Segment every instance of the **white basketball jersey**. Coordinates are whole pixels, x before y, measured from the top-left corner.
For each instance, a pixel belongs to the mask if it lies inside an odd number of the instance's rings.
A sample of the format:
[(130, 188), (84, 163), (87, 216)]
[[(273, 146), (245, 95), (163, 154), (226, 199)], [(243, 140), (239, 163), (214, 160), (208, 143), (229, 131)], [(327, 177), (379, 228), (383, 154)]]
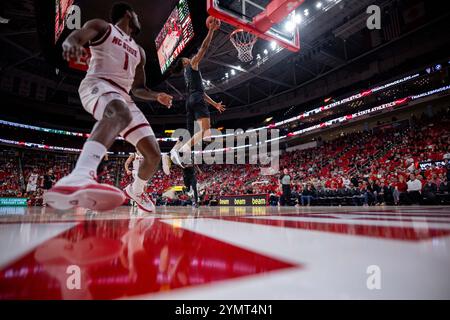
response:
[(36, 185), (37, 184), (38, 176), (37, 174), (33, 173), (32, 173), (29, 178), (28, 180), (28, 184), (32, 185)]
[(133, 170), (138, 170), (144, 158), (141, 154), (137, 153), (134, 154), (134, 159), (132, 164), (133, 166)]
[(140, 63), (141, 57), (139, 47), (133, 39), (121, 30), (117, 26), (110, 24), (108, 30), (104, 36), (98, 40), (90, 44), (91, 56), (87, 73), (86, 78), (98, 78), (106, 80), (115, 84), (124, 90), (129, 94), (135, 77), (136, 66)]

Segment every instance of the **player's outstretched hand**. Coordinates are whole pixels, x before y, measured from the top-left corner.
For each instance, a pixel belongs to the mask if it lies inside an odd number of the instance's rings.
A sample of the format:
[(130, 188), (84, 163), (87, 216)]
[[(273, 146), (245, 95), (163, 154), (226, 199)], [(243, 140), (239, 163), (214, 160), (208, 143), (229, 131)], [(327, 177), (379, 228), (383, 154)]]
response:
[(159, 93), (157, 96), (157, 101), (168, 108), (171, 108), (172, 104), (173, 97), (172, 96), (165, 93)]
[(62, 44), (63, 53), (63, 57), (66, 61), (70, 61), (72, 59), (77, 60), (80, 58), (84, 57), (88, 54), (87, 53), (84, 47), (78, 44), (72, 44), (66, 41)]
[(214, 106), (219, 112), (220, 113), (224, 112), (226, 109), (222, 102), (218, 102), (220, 103), (216, 103), (216, 105)]

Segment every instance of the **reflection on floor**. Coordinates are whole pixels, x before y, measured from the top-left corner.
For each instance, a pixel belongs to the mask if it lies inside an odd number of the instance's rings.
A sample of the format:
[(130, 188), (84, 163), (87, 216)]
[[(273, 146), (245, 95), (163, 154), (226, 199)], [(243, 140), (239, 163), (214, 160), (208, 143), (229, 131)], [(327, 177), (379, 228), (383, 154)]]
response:
[(144, 214), (133, 207), (121, 207), (111, 212), (101, 213), (79, 209), (69, 212), (58, 212), (48, 208), (18, 208), (0, 207), (0, 299), (116, 299), (121, 298), (172, 299), (333, 299), (450, 298), (450, 207), (338, 207), (282, 208), (256, 207), (211, 207), (196, 209), (176, 207), (158, 208), (157, 214)]

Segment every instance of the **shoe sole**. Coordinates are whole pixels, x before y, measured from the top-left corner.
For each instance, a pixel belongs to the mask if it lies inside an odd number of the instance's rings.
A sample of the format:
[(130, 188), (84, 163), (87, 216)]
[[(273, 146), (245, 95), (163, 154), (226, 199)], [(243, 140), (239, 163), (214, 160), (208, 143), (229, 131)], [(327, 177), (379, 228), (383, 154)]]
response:
[(71, 193), (59, 192), (56, 190), (52, 191), (52, 189), (47, 192), (44, 196), (44, 202), (55, 209), (62, 210), (67, 210), (76, 207), (81, 207), (98, 211), (105, 211), (112, 210), (123, 204), (126, 199), (124, 194), (118, 189), (114, 190), (114, 189), (107, 190), (107, 187), (102, 187), (105, 189), (99, 189), (98, 186), (87, 186)]
[(137, 201), (129, 195), (129, 194), (126, 190), (125, 188), (123, 191), (125, 195), (127, 198), (132, 200), (135, 201), (136, 204), (138, 208), (144, 211), (150, 213), (152, 213), (156, 210), (150, 210), (146, 208), (145, 208), (138, 203), (138, 201)]

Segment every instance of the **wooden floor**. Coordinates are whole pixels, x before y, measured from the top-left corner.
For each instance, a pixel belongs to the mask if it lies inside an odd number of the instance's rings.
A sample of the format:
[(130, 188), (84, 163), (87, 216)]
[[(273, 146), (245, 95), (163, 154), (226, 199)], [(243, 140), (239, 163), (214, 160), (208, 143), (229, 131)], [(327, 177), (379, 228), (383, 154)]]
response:
[[(109, 212), (94, 212), (81, 209), (59, 212), (49, 208), (0, 207), (0, 299), (267, 299), (385, 299), (450, 298), (450, 207), (429, 207), (423, 206), (387, 207), (203, 207), (196, 209), (189, 207), (158, 207), (155, 214), (146, 214), (134, 207), (121, 207)], [(80, 271), (80, 289), (67, 288), (68, 275), (73, 268)]]

